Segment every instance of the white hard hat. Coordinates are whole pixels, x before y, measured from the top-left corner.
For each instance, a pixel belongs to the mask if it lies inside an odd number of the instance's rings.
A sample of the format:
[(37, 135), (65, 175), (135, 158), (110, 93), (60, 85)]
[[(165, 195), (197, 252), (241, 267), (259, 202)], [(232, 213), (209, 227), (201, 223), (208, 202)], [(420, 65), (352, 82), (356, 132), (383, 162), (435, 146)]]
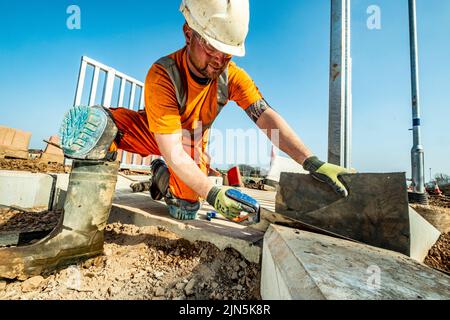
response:
[(245, 56), (245, 40), (248, 33), (249, 25), (249, 0), (182, 0), (180, 10), (183, 14), (189, 27), (197, 32), (205, 39), (216, 49), (224, 53), (237, 56)]

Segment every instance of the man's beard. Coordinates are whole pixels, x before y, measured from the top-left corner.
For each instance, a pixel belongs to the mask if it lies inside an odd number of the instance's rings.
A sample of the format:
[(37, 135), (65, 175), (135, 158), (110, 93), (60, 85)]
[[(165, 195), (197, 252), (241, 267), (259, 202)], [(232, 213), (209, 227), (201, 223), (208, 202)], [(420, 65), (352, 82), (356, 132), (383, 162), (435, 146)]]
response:
[(220, 77), (220, 76), (225, 70), (227, 66), (227, 64), (226, 64), (222, 67), (216, 71), (214, 69), (210, 71), (208, 71), (208, 67), (209, 65), (211, 70), (212, 69), (212, 65), (211, 67), (207, 62), (204, 67), (200, 67), (192, 58), (193, 57), (189, 56), (191, 63), (201, 75), (205, 78), (212, 80), (214, 80)]

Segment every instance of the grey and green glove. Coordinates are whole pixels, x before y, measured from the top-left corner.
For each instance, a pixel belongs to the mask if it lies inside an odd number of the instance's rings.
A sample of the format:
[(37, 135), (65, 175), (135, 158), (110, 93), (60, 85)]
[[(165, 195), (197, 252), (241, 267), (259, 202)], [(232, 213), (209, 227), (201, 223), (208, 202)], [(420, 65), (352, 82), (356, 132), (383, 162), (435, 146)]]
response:
[(339, 194), (345, 197), (348, 195), (348, 191), (339, 179), (339, 175), (346, 174), (355, 173), (355, 170), (347, 170), (346, 168), (331, 164), (320, 161), (315, 155), (305, 160), (303, 166), (305, 170), (309, 171), (314, 178), (331, 186), (334, 191)]
[(242, 205), (238, 202), (230, 198), (226, 195), (226, 191), (233, 188), (229, 187), (224, 187), (220, 188), (215, 185), (208, 194), (207, 198), (207, 202), (217, 210), (221, 214), (226, 218), (230, 220), (237, 219), (240, 215), (241, 211), (243, 211)]

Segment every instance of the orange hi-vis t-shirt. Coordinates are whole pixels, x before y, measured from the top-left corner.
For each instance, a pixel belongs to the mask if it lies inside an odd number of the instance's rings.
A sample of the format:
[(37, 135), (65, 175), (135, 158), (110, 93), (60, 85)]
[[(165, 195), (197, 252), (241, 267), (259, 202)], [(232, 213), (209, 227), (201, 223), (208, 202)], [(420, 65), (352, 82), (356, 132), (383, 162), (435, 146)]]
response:
[[(187, 56), (186, 47), (168, 56), (175, 61), (178, 68), (187, 93), (186, 108), (183, 114), (180, 115), (179, 108), (176, 96), (175, 88), (169, 76), (163, 67), (155, 63), (150, 69), (145, 82), (145, 108), (149, 124), (149, 128), (152, 133), (163, 134), (170, 134), (175, 133), (182, 129), (193, 131), (199, 126), (198, 121), (201, 121), (203, 127), (210, 126), (217, 116), (217, 100), (218, 80), (215, 80), (206, 85), (202, 85), (196, 82), (191, 76), (187, 64)], [(228, 68), (228, 99), (236, 102), (241, 108), (245, 110), (251, 105), (262, 98), (262, 96), (251, 78), (246, 72), (231, 61)]]

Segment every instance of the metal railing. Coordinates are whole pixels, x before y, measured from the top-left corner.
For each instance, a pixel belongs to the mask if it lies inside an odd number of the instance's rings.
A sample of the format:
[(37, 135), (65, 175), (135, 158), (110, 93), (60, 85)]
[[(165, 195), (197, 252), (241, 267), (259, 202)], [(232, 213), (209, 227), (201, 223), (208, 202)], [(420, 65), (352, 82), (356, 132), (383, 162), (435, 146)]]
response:
[[(83, 93), (88, 89), (89, 96), (87, 104), (91, 106), (95, 105), (97, 101), (100, 81), (100, 73), (103, 72), (106, 74), (101, 95), (101, 105), (108, 108), (113, 107), (124, 107), (124, 102), (128, 100), (128, 108), (132, 109), (136, 108), (140, 110), (144, 109), (144, 83), (138, 80), (86, 56), (82, 56), (74, 104), (75, 106), (82, 105)], [(118, 159), (121, 160), (121, 168), (128, 169), (149, 169), (152, 160), (160, 157), (156, 156), (151, 156), (144, 158), (139, 155), (123, 151), (119, 151)], [(89, 66), (94, 68), (90, 89), (86, 86), (86, 75)], [(113, 104), (113, 94), (115, 89), (116, 79), (120, 80), (120, 84), (118, 94), (117, 104)], [(131, 87), (129, 95), (125, 95), (127, 83), (129, 83)], [(139, 103), (135, 105), (136, 98), (138, 98)], [(140, 96), (138, 96), (138, 92), (140, 88)]]

